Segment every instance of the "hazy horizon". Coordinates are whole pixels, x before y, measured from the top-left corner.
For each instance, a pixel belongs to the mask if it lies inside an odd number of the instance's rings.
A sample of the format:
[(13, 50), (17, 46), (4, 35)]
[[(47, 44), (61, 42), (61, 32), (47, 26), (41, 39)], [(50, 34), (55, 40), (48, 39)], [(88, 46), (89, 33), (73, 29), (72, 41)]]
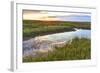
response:
[(55, 12), (51, 11), (53, 12), (48, 11), (44, 11), (34, 10), (23, 10), (23, 20), (37, 20), (50, 21), (65, 21), (78, 22), (91, 22), (91, 14), (81, 13), (77, 13), (63, 12)]

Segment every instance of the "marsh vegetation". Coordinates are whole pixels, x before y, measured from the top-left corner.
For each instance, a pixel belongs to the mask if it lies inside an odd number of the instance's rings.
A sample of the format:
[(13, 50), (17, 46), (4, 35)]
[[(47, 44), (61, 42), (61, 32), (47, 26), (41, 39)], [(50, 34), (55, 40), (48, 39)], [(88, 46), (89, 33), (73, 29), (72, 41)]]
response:
[[(70, 44), (69, 43), (65, 43), (65, 45), (61, 47), (54, 47), (54, 50), (53, 51), (43, 52), (36, 52), (36, 56), (34, 57), (30, 55), (30, 56), (23, 57), (23, 62), (33, 62), (48, 61), (54, 61), (69, 60), (74, 60), (91, 59), (91, 39), (83, 38), (74, 38)], [(34, 38), (39, 36), (52, 35), (50, 34), (60, 33), (74, 31), (76, 30), (73, 28), (82, 29), (86, 29), (91, 30), (91, 26), (90, 24), (92, 23), (88, 22), (76, 22), (60, 21), (47, 21), (31, 20), (23, 20), (23, 41), (26, 41), (32, 38)]]
[(48, 61), (53, 61), (68, 60), (80, 60), (85, 59), (83, 60), (88, 59), (92, 58), (91, 57), (91, 49), (90, 44), (91, 46), (91, 41), (88, 39), (83, 38), (81, 39), (75, 38), (72, 42), (71, 44), (66, 43), (66, 45), (62, 47), (58, 48), (60, 47), (55, 47), (54, 51), (49, 51), (45, 53), (37, 52), (37, 56), (36, 57), (30, 56), (26, 56), (28, 57), (23, 58), (23, 62), (33, 62)]

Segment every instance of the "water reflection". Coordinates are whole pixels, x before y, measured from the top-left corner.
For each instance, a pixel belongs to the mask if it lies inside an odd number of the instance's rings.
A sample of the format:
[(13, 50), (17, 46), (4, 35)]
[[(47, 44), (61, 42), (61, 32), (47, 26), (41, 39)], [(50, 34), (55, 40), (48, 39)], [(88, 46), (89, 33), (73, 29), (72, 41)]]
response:
[(62, 45), (63, 45), (68, 42), (73, 40), (75, 38), (84, 38), (91, 39), (91, 30), (79, 29), (75, 29), (76, 31), (65, 32), (61, 33), (49, 34), (51, 35), (38, 36), (29, 40), (25, 41), (23, 41), (23, 56), (26, 56), (31, 55), (35, 56), (37, 54), (34, 52), (41, 50), (41, 51), (45, 51), (52, 48), (52, 46), (59, 45), (57, 46)]

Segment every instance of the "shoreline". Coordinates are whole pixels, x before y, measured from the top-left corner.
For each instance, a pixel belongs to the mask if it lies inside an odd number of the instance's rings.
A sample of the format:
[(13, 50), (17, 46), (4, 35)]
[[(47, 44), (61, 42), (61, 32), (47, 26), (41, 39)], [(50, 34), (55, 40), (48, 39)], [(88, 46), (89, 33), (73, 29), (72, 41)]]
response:
[(89, 29), (85, 28), (71, 28), (71, 30), (65, 31), (61, 32), (63, 31), (58, 32), (58, 30), (56, 33), (54, 32), (50, 32), (39, 35), (32, 37), (23, 37), (23, 41), (30, 40), (28, 39), (34, 38), (40, 36), (42, 36), (54, 34), (60, 33), (67, 32), (76, 31), (76, 29), (80, 29), (87, 30), (92, 30), (88, 28)]

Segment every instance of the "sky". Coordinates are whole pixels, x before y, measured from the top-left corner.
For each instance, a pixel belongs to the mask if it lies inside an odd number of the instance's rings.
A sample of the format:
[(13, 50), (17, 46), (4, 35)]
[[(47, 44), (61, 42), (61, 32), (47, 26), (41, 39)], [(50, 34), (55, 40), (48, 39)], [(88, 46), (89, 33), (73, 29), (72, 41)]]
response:
[(76, 13), (72, 12), (74, 13), (68, 12), (58, 12), (50, 11), (46, 11), (32, 10), (23, 10), (23, 20), (36, 20), (49, 21), (70, 21), (83, 22), (90, 22), (91, 20), (91, 14), (87, 13)]

